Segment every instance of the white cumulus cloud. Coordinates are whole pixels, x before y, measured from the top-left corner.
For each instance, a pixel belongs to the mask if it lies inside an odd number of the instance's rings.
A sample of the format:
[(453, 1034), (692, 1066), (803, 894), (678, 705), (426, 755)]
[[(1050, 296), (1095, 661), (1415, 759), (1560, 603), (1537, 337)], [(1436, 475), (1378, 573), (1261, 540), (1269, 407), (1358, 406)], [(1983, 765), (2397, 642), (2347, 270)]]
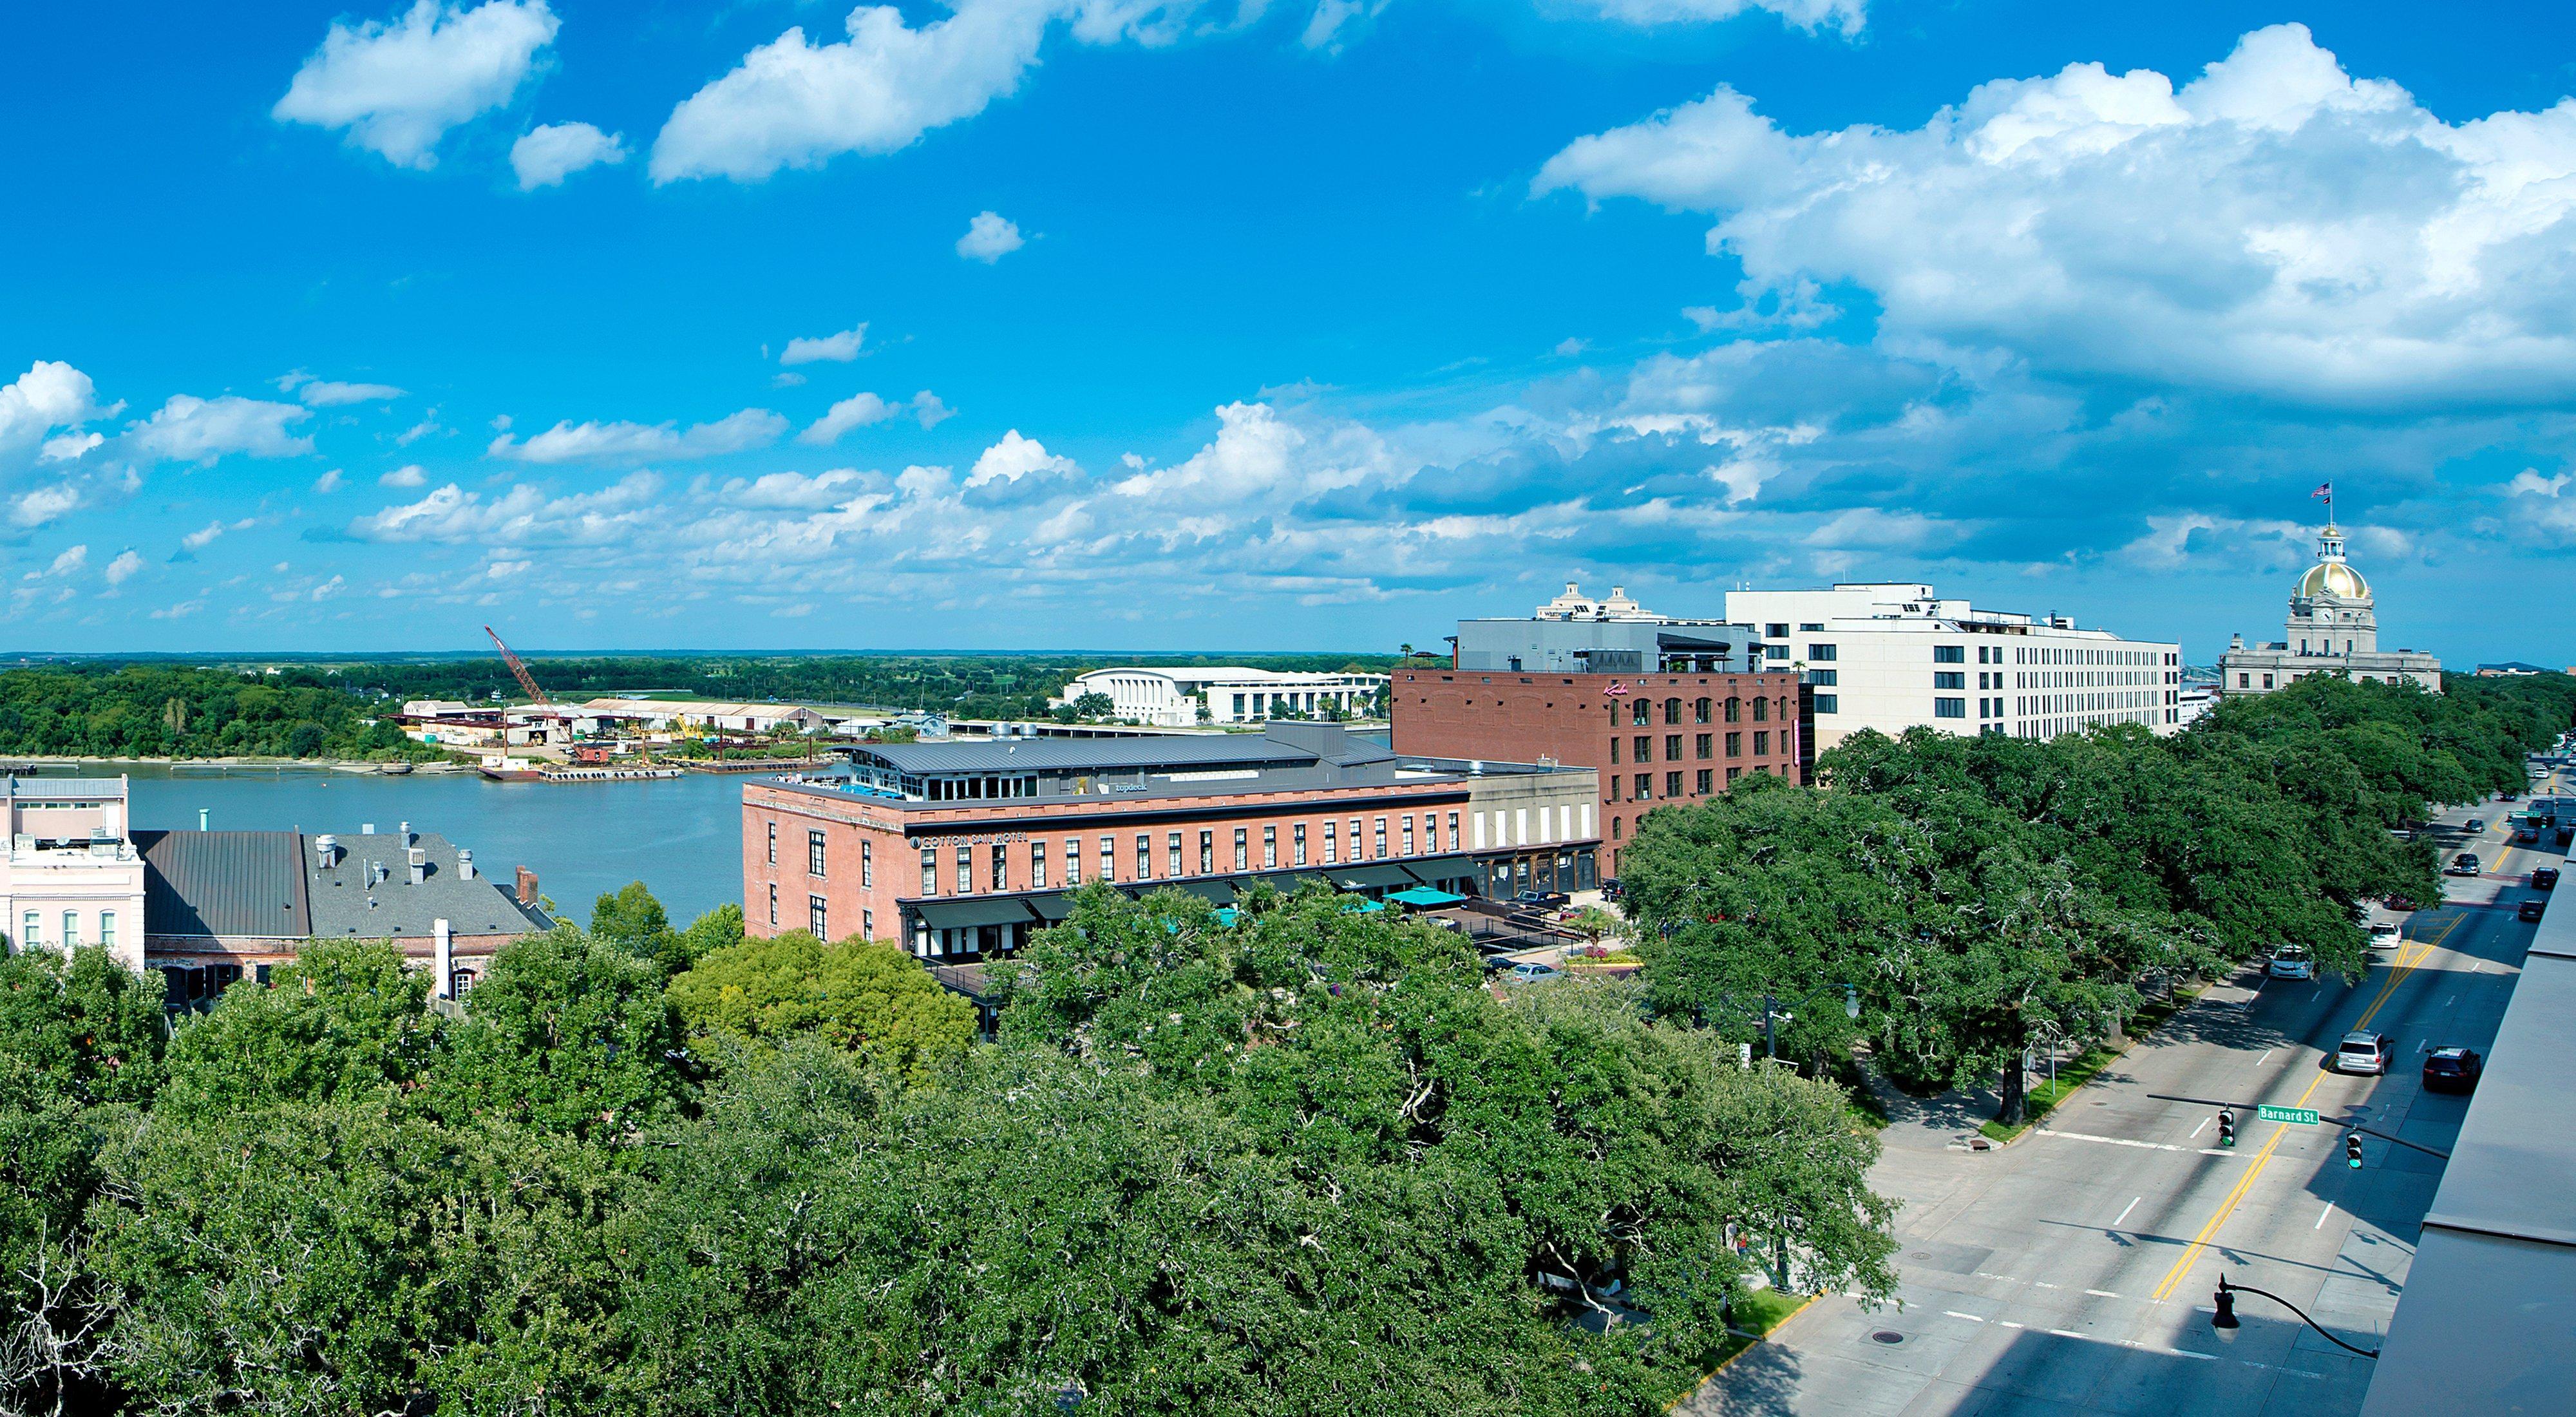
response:
[(118, 586), (144, 568), (145, 561), (137, 552), (129, 548), (120, 552), (104, 569), (104, 578), (111, 587)]
[(210, 400), (174, 394), (149, 418), (130, 425), (124, 439), (142, 454), (164, 460), (210, 463), (225, 455), (239, 453), (260, 457), (283, 457), (312, 452), (312, 440), (288, 433), (289, 426), (312, 416), (306, 407), (226, 395)]
[(1590, 0), (1590, 7), (1603, 17), (1636, 25), (1702, 23), (1732, 19), (1750, 10), (1769, 11), (1791, 25), (1810, 30), (1832, 29), (1846, 35), (1857, 34), (1864, 26), (1866, 0)]
[(694, 425), (683, 431), (673, 423), (650, 425), (628, 422), (562, 422), (523, 441), (506, 432), (492, 441), (486, 452), (493, 457), (539, 464), (555, 464), (584, 461), (694, 458), (742, 451), (772, 444), (788, 430), (787, 419), (774, 412), (752, 407), (711, 423)]
[(798, 337), (790, 339), (779, 361), (784, 365), (794, 365), (816, 362), (850, 362), (859, 357), (868, 327), (864, 322), (851, 329), (823, 337)]
[(1024, 437), (1013, 428), (999, 442), (984, 450), (970, 471), (965, 485), (971, 488), (998, 480), (1014, 482), (1033, 475), (1070, 474), (1079, 470), (1073, 459), (1050, 454), (1039, 441)]
[[(95, 390), (89, 376), (65, 362), (38, 360), (23, 374), (0, 388), (0, 477), (27, 463), (39, 447), (56, 460), (64, 460), (48, 443), (48, 435), (57, 429), (74, 427), (102, 413), (95, 403)], [(79, 446), (73, 457), (97, 445), (93, 441), (74, 439)]]
[(306, 405), (317, 407), (333, 407), (395, 399), (403, 396), (405, 390), (391, 385), (314, 380), (302, 383), (298, 395)]
[(568, 175), (595, 165), (618, 165), (629, 157), (621, 134), (609, 134), (586, 122), (540, 125), (515, 141), (509, 157), (521, 191), (561, 184)]
[(309, 56), (272, 112), (276, 119), (344, 131), (349, 143), (375, 152), (399, 166), (426, 169), (436, 164), (435, 145), (451, 128), (509, 103), (560, 26), (545, 0), (491, 0), (470, 9), (438, 0), (419, 0), (395, 21), (334, 22), (319, 49)]
[(1016, 224), (987, 209), (971, 219), (969, 229), (955, 244), (960, 257), (991, 264), (1026, 244)]
[(423, 468), (415, 464), (401, 467), (381, 475), (378, 480), (380, 485), (399, 488), (414, 488), (426, 485), (427, 477)]
[(931, 391), (921, 390), (909, 401), (890, 402), (871, 392), (863, 392), (833, 404), (826, 413), (798, 435), (798, 442), (814, 446), (829, 446), (850, 430), (910, 414), (926, 431), (951, 413)]
[(716, 176), (756, 182), (784, 168), (813, 168), (842, 153), (883, 153), (901, 149), (931, 129), (971, 116), (1013, 89), (1033, 62), (1056, 6), (1043, 0), (962, 0), (956, 13), (914, 29), (891, 5), (863, 5), (849, 11), (844, 42), (812, 43), (800, 26), (749, 52), (738, 67), (677, 105), (655, 142), (649, 171), (656, 182)]
[(1812, 306), (1818, 287), (1860, 286), (1877, 300), (1881, 344), (1897, 350), (1964, 352), (1972, 361), (2023, 360), (2050, 377), (2116, 377), (2323, 404), (2559, 402), (2576, 392), (2576, 192), (2576, 101), (2448, 123), (2386, 80), (2354, 79), (2297, 24), (2248, 33), (2231, 54), (2179, 89), (2163, 74), (2074, 63), (2051, 77), (1990, 81), (1918, 129), (1787, 133), (1734, 89), (1571, 144), (1544, 164), (1534, 187), (1716, 213), (1710, 250), (1741, 262), (1747, 305)]

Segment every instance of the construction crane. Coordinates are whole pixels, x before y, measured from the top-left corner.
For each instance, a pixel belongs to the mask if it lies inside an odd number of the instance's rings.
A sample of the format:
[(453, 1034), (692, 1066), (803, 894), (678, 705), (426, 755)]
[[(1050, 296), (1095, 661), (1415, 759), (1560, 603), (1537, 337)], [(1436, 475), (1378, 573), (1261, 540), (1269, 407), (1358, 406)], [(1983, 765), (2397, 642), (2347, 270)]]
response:
[(523, 660), (487, 625), (485, 629), (521, 688), (536, 704), (552, 707), (552, 701), (538, 685)]

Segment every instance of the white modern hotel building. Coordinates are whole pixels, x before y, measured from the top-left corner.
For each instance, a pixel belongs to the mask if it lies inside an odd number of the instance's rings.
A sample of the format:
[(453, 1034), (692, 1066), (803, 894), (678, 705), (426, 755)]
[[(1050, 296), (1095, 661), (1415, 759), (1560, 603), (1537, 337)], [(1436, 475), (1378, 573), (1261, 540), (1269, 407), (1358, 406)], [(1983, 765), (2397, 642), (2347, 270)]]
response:
[(2135, 722), (2160, 734), (2178, 731), (2181, 659), (2177, 642), (2130, 641), (2105, 630), (2076, 628), (2071, 618), (1976, 610), (1964, 600), (1939, 598), (1931, 586), (1917, 583), (1841, 583), (1826, 589), (1728, 592), (1724, 619), (1757, 627), (1770, 655), (1803, 669), (1814, 696), (1816, 746), (1821, 750), (1864, 728), (1894, 735), (1919, 724), (1950, 732), (2045, 738), (2096, 726)]

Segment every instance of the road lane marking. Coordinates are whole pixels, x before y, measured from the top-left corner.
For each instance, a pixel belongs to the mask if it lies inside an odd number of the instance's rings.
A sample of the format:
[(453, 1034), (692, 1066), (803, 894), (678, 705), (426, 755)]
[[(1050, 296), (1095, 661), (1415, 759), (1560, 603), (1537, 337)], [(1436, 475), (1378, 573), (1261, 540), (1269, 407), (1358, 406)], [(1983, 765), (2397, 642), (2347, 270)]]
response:
[(2087, 1288), (2084, 1293), (2095, 1297), (2120, 1298), (2119, 1294), (2113, 1292)]
[(2113, 1227), (2118, 1227), (2142, 1200), (2142, 1196), (2133, 1199), (2114, 1220)]
[[(2241, 1177), (2154, 1291), (2152, 1297), (2162, 1300), (2186, 1277), (2200, 1252), (2206, 1247), (2265, 1168), (2289, 1129), (2285, 1126), (2277, 1128)], [(2455, 918), (2434, 941), (2423, 943), (2410, 960), (2402, 959), (2368, 1009), (2356, 1021), (2353, 1031), (2363, 1030), (2413, 969), (2432, 953), (2458, 923)], [(2335, 1072), (2325, 1071), (2312, 1080), (2295, 1105), (2303, 1107), (2318, 1087)]]
[(2312, 1226), (2312, 1230), (2320, 1229), (2327, 1218), (2332, 1214), (2334, 1207), (2332, 1203), (2328, 1203), (2321, 1212), (2316, 1222)]
[(2193, 1130), (2187, 1139), (2196, 1139), (2200, 1132), (2209, 1126), (2212, 1119), (2205, 1115), (2199, 1124)]
[(2256, 1066), (2259, 1068), (2268, 1062), (2269, 1057), (2278, 1049), (2275, 1048), (2269, 1048), (2258, 1058)]
[(1944, 1311), (1946, 1316), (1966, 1321), (1982, 1323), (1986, 1321), (1982, 1316), (1957, 1311)]
[(2038, 1129), (2041, 1134), (2102, 1144), (2177, 1152), (2197, 1150), (2206, 1155), (2227, 1155), (2233, 1153), (2203, 1148), (2197, 1149), (2179, 1145), (2058, 1130), (2043, 1127)]
[(1998, 1320), (1998, 1327), (2013, 1329), (2022, 1329), (2026, 1326), (2020, 1322), (2004, 1320)]

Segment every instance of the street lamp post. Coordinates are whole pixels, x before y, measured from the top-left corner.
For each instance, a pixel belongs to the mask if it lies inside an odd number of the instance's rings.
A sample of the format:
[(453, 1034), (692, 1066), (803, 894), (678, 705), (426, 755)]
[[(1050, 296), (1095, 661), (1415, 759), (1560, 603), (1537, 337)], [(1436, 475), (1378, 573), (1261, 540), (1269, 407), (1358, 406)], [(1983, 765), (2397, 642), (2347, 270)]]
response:
[(2222, 1342), (2232, 1342), (2242, 1325), (2234, 1310), (2234, 1294), (2251, 1294), (2270, 1299), (2288, 1309), (2319, 1334), (2339, 1347), (2363, 1357), (2375, 1359), (2381, 1355), (2378, 1350), (2360, 1348), (2337, 1337), (2289, 1301), (2267, 1291), (2231, 1283), (2222, 1272), (2214, 1299), (2213, 1328)]
[(1836, 989), (1842, 990), (1845, 995), (1844, 1011), (1848, 1020), (1857, 1020), (1860, 1012), (1856, 986), (1847, 983), (1824, 986), (1800, 1000), (1788, 1010), (1778, 1008), (1775, 996), (1767, 992), (1763, 998), (1763, 1025), (1767, 1058), (1776, 1060), (1776, 1020), (1785, 1019), (1794, 1020), (1796, 1009)]

